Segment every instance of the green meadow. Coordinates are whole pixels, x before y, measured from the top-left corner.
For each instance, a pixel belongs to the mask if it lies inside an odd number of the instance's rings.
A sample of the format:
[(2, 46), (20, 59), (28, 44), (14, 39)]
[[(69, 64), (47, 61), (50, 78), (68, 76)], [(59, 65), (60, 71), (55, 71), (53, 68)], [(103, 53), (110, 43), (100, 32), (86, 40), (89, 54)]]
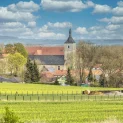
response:
[(11, 110), (16, 113), (17, 117), (18, 115), (21, 121), (22, 121), (34, 123), (91, 123), (96, 122), (98, 123), (105, 120), (109, 118), (115, 118), (120, 121), (123, 122), (123, 102), (121, 101), (83, 101), (79, 102), (38, 102), (0, 102), (0, 114), (2, 115), (4, 112), (4, 107), (9, 107), (10, 109)]
[(15, 93), (22, 94), (33, 94), (31, 93), (36, 94), (43, 94), (41, 93), (46, 94), (53, 94), (51, 93), (58, 94), (56, 93), (61, 94), (73, 94), (71, 93), (76, 94), (81, 94), (82, 92), (83, 91), (88, 90), (92, 90), (96, 91), (101, 90), (123, 90), (123, 88), (102, 88), (98, 87), (100, 88), (94, 87), (86, 87), (70, 86), (58, 86), (52, 85), (36, 84), (26, 84), (20, 83), (22, 84), (18, 83), (14, 84), (15, 83), (0, 83), (0, 93), (3, 94), (17, 94)]
[(99, 91), (100, 90), (123, 90), (123, 88), (100, 88), (69, 86), (57, 86), (53, 85), (35, 84), (22, 84), (0, 83), (0, 115), (1, 117), (4, 112), (5, 107), (9, 107), (9, 109), (13, 111), (20, 119), (22, 121), (26, 123), (98, 123), (106, 120), (110, 118), (111, 119), (115, 118), (122, 123), (123, 121), (123, 96), (121, 95), (116, 96), (102, 95), (82, 95), (82, 91), (87, 90)]

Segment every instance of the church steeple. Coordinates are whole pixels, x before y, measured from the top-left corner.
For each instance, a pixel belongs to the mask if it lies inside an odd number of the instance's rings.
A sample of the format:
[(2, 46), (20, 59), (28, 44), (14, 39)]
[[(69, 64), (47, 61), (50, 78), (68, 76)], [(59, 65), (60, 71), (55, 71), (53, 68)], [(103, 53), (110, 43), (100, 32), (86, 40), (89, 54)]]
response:
[(72, 35), (72, 32), (70, 27), (69, 32), (69, 37), (73, 36)]
[(72, 31), (73, 30), (69, 29), (69, 36), (66, 42), (64, 43), (75, 43), (75, 42), (72, 37)]

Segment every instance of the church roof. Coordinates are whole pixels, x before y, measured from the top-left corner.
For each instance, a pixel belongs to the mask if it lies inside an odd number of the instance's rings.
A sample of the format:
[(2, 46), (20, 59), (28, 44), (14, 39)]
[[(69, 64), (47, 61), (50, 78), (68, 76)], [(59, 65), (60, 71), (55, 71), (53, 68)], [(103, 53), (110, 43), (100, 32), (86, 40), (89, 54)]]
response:
[(29, 55), (64, 55), (64, 47), (62, 46), (48, 46), (50, 47), (42, 46), (27, 46), (25, 47)]
[(72, 37), (72, 32), (70, 28), (69, 32), (69, 36), (66, 42), (64, 43), (75, 43), (75, 42)]
[(64, 61), (65, 63), (64, 59), (64, 55), (29, 55), (29, 58), (32, 60), (37, 60), (44, 64), (45, 65), (64, 65)]

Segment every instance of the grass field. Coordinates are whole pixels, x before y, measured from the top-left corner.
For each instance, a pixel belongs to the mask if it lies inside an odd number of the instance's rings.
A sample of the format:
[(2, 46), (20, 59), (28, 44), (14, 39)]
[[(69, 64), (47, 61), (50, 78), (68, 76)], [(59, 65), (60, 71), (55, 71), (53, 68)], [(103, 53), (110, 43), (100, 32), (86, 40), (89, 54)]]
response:
[(0, 113), (1, 117), (4, 112), (4, 107), (9, 107), (11, 111), (12, 110), (19, 116), (21, 121), (35, 121), (32, 123), (94, 123), (94, 122), (98, 123), (109, 118), (114, 118), (114, 117), (122, 123), (123, 121), (123, 96), (107, 96), (109, 95), (103, 96), (94, 96), (82, 95), (82, 91), (87, 90), (96, 90), (94, 91), (101, 90), (123, 90), (123, 88), (98, 88), (86, 87), (64, 86), (45, 85), (37, 84), (18, 84), (0, 83)]
[(36, 94), (43, 94), (41, 93), (46, 94), (58, 94), (56, 93), (61, 94), (81, 94), (82, 92), (82, 91), (90, 89), (88, 90), (123, 90), (123, 88), (100, 88), (94, 87), (96, 88), (92, 87), (94, 88), (90, 87), (85, 87), (69, 86), (59, 86), (51, 85), (35, 84), (15, 84), (9, 83), (11, 84), (7, 83), (0, 83), (0, 93), (3, 94), (17, 94), (15, 93), (22, 94), (33, 94), (31, 93)]
[(11, 110), (12, 110), (20, 117), (21, 121), (35, 121), (34, 123), (37, 123), (36, 120), (37, 121), (41, 121), (39, 123), (91, 123), (95, 122), (95, 121), (99, 123), (99, 122), (104, 120), (108, 118), (114, 118), (114, 117), (122, 122), (123, 122), (123, 102), (119, 101), (83, 101), (81, 102), (46, 102), (42, 103), (38, 102), (0, 102), (0, 114), (3, 114), (4, 112), (4, 107), (8, 106), (10, 109)]

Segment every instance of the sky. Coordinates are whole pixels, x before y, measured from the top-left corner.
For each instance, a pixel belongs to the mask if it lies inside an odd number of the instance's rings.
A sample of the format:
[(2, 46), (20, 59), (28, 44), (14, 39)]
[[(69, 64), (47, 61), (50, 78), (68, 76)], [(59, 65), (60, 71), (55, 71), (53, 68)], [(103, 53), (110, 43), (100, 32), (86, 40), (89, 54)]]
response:
[(7, 43), (20, 42), (28, 44), (51, 44), (53, 45), (57, 44), (61, 44), (67, 40), (68, 35), (68, 31), (71, 27), (72, 31), (72, 34), (75, 41), (84, 40), (92, 42), (98, 44), (118, 44), (123, 45), (123, 0), (5, 0), (1, 0), (0, 3), (0, 43)]

